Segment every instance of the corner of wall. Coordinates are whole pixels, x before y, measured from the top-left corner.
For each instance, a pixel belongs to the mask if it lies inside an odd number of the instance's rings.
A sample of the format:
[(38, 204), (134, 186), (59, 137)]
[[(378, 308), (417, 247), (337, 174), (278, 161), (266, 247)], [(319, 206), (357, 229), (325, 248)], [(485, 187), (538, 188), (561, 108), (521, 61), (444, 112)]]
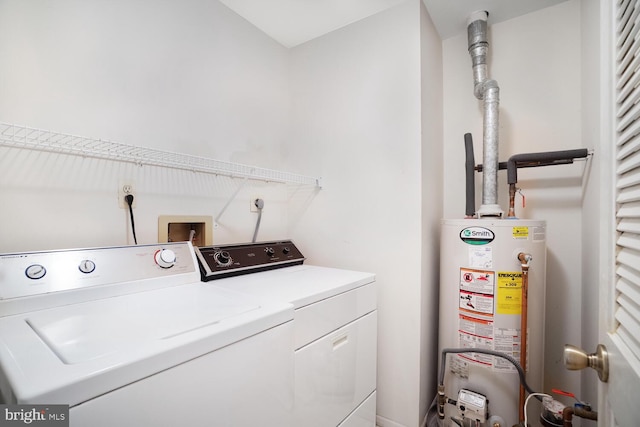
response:
[(420, 6), (421, 105), (422, 171), (422, 227), (421, 322), (420, 393), (419, 412), (420, 420), (424, 421), (430, 403), (436, 391), (437, 361), (438, 297), (440, 222), (443, 212), (443, 88), (443, 69), (442, 42), (422, 0)]

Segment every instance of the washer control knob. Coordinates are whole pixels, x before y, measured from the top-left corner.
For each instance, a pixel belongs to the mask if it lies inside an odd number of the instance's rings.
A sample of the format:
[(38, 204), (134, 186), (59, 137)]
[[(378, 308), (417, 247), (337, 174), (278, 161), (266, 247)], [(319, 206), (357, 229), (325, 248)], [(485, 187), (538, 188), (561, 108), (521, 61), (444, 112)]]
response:
[(226, 266), (231, 265), (233, 261), (228, 251), (219, 251), (214, 254), (214, 257), (216, 261), (219, 266)]
[(81, 272), (87, 274), (91, 273), (95, 270), (96, 266), (94, 262), (93, 261), (88, 259), (85, 259), (80, 262), (79, 267), (78, 267)]
[(45, 267), (39, 264), (32, 264), (26, 268), (25, 273), (28, 278), (35, 280), (40, 279), (46, 275), (46, 271)]
[(272, 257), (275, 256), (275, 251), (272, 247), (269, 247), (265, 248), (265, 252), (268, 256)]
[(288, 247), (284, 247), (283, 250), (282, 250), (285, 255), (289, 254), (290, 252), (290, 248)]
[(171, 268), (176, 262), (176, 256), (174, 251), (170, 249), (161, 249), (156, 252), (154, 257), (155, 261), (160, 267), (165, 268)]

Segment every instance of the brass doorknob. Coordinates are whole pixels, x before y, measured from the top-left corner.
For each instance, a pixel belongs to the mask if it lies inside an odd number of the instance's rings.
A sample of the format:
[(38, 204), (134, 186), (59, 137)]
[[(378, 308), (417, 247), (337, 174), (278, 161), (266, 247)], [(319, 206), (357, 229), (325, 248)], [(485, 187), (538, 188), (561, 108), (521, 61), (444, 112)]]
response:
[(589, 367), (597, 371), (599, 379), (603, 382), (607, 382), (609, 373), (608, 358), (608, 353), (605, 346), (601, 344), (598, 345), (595, 353), (588, 354), (583, 350), (575, 346), (567, 344), (564, 349), (564, 364), (567, 369), (572, 370), (580, 370)]

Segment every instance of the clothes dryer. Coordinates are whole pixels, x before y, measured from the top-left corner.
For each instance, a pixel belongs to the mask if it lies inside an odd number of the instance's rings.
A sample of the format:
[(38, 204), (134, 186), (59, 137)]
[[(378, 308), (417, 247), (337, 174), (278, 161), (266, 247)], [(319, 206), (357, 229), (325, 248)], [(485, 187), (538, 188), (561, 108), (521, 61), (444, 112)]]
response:
[(375, 274), (303, 264), (304, 258), (293, 242), (287, 240), (235, 245), (225, 245), (196, 248), (196, 254), (200, 263), (203, 280), (222, 288), (248, 295), (263, 301), (286, 302), (294, 306), (294, 340), (290, 348), (295, 357), (295, 382), (294, 425), (309, 427), (374, 427), (376, 415), (377, 312)]

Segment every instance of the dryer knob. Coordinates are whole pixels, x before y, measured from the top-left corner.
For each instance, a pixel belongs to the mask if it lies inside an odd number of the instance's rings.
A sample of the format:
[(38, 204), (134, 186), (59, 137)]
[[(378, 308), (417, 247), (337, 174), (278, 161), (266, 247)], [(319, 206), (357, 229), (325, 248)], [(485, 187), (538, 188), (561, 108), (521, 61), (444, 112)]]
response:
[(230, 266), (233, 261), (228, 251), (219, 251), (214, 254), (214, 257), (216, 261), (219, 266)]
[(171, 268), (176, 262), (176, 256), (174, 251), (170, 249), (161, 249), (156, 252), (154, 257), (156, 262), (160, 267), (165, 268)]
[(265, 253), (269, 256), (271, 257), (275, 256), (275, 250), (271, 247), (269, 247), (265, 249)]

